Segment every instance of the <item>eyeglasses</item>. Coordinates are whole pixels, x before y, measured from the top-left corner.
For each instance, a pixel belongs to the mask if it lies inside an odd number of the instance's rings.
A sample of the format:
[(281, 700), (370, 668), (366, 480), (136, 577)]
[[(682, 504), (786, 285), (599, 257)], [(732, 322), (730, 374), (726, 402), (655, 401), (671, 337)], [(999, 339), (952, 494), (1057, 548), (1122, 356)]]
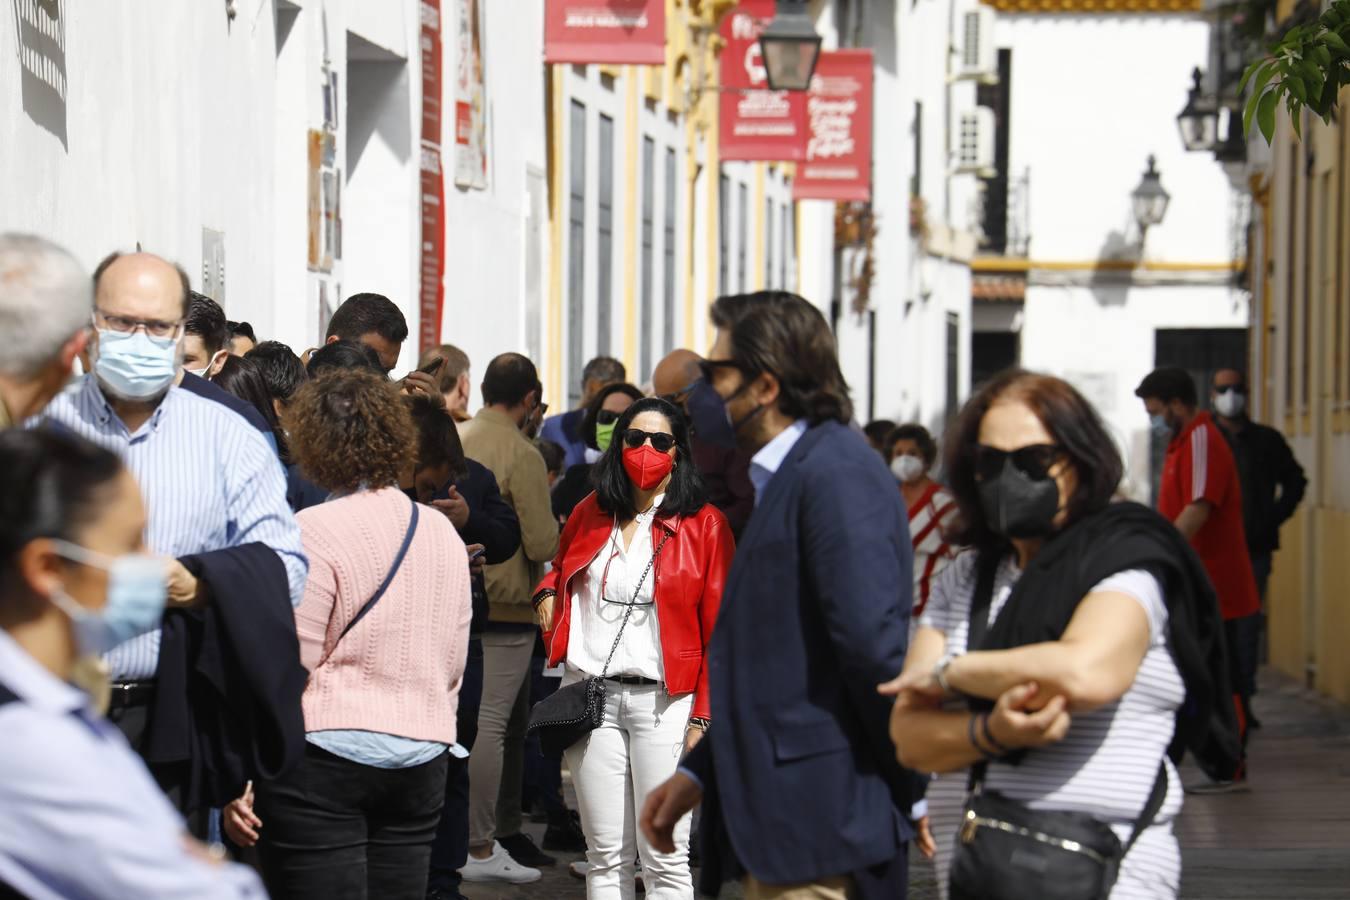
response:
[(601, 601), (614, 606), (640, 608), (651, 607), (655, 605), (655, 600), (644, 602), (638, 602), (636, 595), (632, 601), (618, 600), (611, 600), (608, 596), (607, 582), (611, 564), (620, 555), (616, 539), (611, 542), (612, 550), (602, 574), (601, 583)]
[(613, 424), (617, 422), (621, 415), (620, 413), (610, 410), (602, 410), (597, 413), (596, 421), (598, 425), (605, 426)]
[(97, 309), (92, 319), (95, 327), (120, 334), (132, 334), (139, 329), (143, 329), (148, 336), (164, 339), (172, 339), (178, 337), (183, 326), (183, 319), (171, 321), (142, 319), (109, 314)]
[(702, 359), (698, 364), (703, 381), (712, 384), (719, 369), (733, 369), (744, 373), (745, 369), (738, 362), (731, 360), (712, 360)]
[(634, 449), (641, 447), (650, 440), (652, 447), (658, 451), (664, 453), (669, 452), (675, 445), (675, 437), (668, 433), (658, 433), (646, 432), (639, 429), (631, 428), (624, 432), (624, 441), (627, 446)]
[(978, 445), (975, 460), (975, 472), (979, 480), (990, 480), (1000, 476), (1010, 459), (1015, 468), (1034, 481), (1043, 481), (1050, 477), (1050, 471), (1063, 454), (1063, 449), (1056, 445), (1044, 444), (1028, 445), (1012, 451), (1006, 451), (985, 445)]

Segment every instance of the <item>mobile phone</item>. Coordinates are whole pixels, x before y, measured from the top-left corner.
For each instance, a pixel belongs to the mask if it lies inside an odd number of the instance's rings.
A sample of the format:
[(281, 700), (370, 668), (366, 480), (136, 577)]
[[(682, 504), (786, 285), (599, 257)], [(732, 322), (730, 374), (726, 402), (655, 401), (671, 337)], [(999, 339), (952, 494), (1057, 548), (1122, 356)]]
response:
[(485, 547), (480, 547), (470, 553), (468, 558), (471, 563), (485, 554)]
[(434, 375), (442, 368), (446, 361), (444, 357), (437, 357), (426, 365), (418, 369), (419, 372), (429, 375)]

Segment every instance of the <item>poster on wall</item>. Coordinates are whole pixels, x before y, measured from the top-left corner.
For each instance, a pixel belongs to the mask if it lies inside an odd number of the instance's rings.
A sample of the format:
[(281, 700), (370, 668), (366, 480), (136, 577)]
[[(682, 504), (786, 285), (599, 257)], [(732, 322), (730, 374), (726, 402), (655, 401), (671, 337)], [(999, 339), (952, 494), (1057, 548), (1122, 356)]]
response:
[(665, 61), (666, 0), (546, 0), (545, 21), (545, 63), (662, 65)]
[(439, 344), (444, 298), (444, 175), (441, 163), (441, 140), (442, 54), (440, 0), (421, 0), (421, 36), (422, 118), (420, 140), (420, 189), (419, 352)]
[(821, 53), (807, 96), (807, 129), (804, 158), (799, 167), (793, 193), (795, 199), (818, 199), (840, 201), (870, 201), (871, 195), (873, 84), (873, 55), (871, 50), (842, 50)]
[(486, 189), (487, 185), (485, 60), (485, 35), (484, 18), (486, 0), (454, 0), (457, 7), (457, 74), (455, 88), (455, 184), (462, 188)]
[(332, 271), (335, 259), (341, 259), (340, 174), (337, 167), (336, 136), (330, 131), (310, 130), (308, 134), (308, 245), (307, 262), (311, 270), (326, 272)]
[(805, 92), (769, 90), (759, 42), (760, 34), (775, 15), (776, 0), (743, 0), (722, 20), (721, 35), (725, 42), (720, 58), (719, 133), (719, 155), (722, 160), (797, 161), (804, 158), (807, 98)]

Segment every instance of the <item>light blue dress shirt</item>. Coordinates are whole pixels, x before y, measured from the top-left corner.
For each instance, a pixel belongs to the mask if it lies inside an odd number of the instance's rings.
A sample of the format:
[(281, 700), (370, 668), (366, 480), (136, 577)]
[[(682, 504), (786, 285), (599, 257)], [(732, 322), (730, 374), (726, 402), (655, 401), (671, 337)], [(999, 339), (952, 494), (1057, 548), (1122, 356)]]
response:
[(759, 504), (769, 483), (780, 468), (795, 445), (808, 430), (808, 425), (806, 419), (799, 419), (774, 438), (757, 452), (751, 459), (749, 470), (749, 477), (755, 489), (755, 506)]
[[(117, 453), (139, 484), (148, 511), (147, 545), (152, 552), (176, 558), (260, 541), (277, 552), (287, 572), (292, 606), (300, 604), (308, 567), (298, 526), (286, 500), (286, 478), (261, 433), (226, 406), (172, 386), (147, 422), (132, 435), (108, 403), (93, 376), (86, 376), (52, 402), (44, 415), (85, 438)], [(115, 680), (153, 679), (158, 665), (160, 632), (156, 630), (116, 647), (106, 658)]]
[(0, 881), (32, 900), (182, 900), (241, 900), (267, 897), (255, 873), (242, 865), (207, 863), (186, 850), (184, 824), (118, 730), (87, 708), (87, 695), (50, 674), (0, 629), (0, 682), (20, 699), (0, 705), (0, 855)]

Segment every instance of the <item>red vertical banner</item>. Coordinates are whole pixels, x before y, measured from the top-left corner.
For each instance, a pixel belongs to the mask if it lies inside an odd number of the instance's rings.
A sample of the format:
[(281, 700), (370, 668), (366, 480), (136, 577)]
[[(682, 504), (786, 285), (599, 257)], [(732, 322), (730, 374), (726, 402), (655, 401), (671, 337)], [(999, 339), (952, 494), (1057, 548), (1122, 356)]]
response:
[(843, 50), (821, 53), (807, 97), (807, 130), (804, 161), (799, 165), (794, 185), (794, 198), (865, 202), (871, 199), (873, 91), (873, 55), (871, 50)]
[(721, 35), (725, 42), (720, 59), (719, 132), (719, 158), (724, 161), (795, 161), (803, 159), (805, 151), (806, 97), (803, 91), (769, 91), (759, 43), (760, 34), (775, 15), (776, 0), (743, 0), (721, 22)]
[(545, 0), (545, 63), (662, 65), (665, 61), (666, 23), (666, 0)]
[(421, 0), (422, 121), (421, 126), (420, 188), (421, 235), (419, 314), (419, 352), (439, 344), (444, 301), (444, 180), (441, 161), (442, 119), (442, 52), (440, 0)]

